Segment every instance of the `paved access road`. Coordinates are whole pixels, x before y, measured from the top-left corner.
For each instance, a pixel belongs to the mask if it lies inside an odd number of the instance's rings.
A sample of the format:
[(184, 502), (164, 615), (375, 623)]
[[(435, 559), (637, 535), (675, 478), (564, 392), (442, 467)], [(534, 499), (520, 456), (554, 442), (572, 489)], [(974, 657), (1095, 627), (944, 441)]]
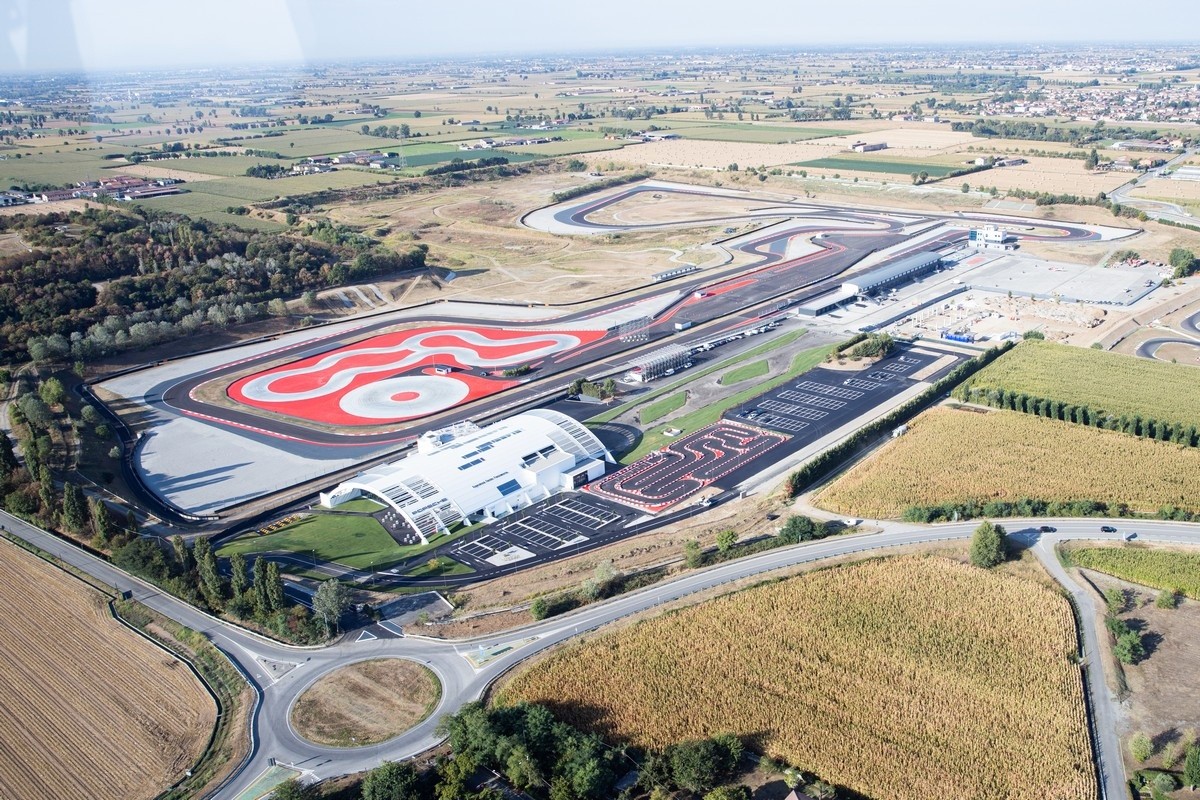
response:
[[(267, 768), (271, 759), (303, 769), (309, 779), (327, 778), (372, 767), (382, 761), (409, 758), (437, 743), (436, 720), (478, 697), (498, 675), (538, 652), (611, 622), (720, 585), (802, 563), (879, 549), (930, 541), (947, 541), (969, 537), (977, 522), (925, 526), (885, 523), (881, 533), (845, 536), (783, 548), (710, 568), (582, 609), (574, 613), (490, 637), (469, 641), (448, 641), (411, 637), (356, 642), (349, 636), (328, 647), (300, 648), (281, 645), (216, 619), (124, 573), (107, 562), (1, 511), (0, 519), (9, 531), (119, 590), (132, 592), (134, 598), (175, 621), (204, 633), (251, 677), (261, 699), (253, 722), (254, 749), (249, 760), (216, 796), (233, 799)], [(441, 704), (430, 719), (397, 738), (369, 748), (340, 749), (317, 746), (300, 739), (289, 726), (289, 711), (296, 698), (319, 677), (337, 668), (364, 659), (386, 656), (407, 658), (424, 663), (437, 674), (443, 685)], [(1115, 725), (1114, 700), (1105, 683), (1101, 656), (1104, 638), (1093, 596), (1065, 572), (1052, 552), (1055, 544), (1072, 539), (1116, 539), (1135, 529), (1140, 539), (1158, 542), (1200, 544), (1200, 524), (1171, 522), (1092, 519), (1088, 520), (1003, 520), (1010, 536), (1030, 547), (1047, 569), (1071, 593), (1081, 613), (1086, 676), (1093, 713), (1098, 765), (1105, 798), (1124, 798), (1124, 773)], [(496, 655), (477, 669), (466, 656), (488, 653)], [(1055, 533), (1038, 533), (1038, 525), (1056, 525)], [(1113, 524), (1119, 533), (1101, 533), (1101, 524)]]
[(1112, 201), (1144, 211), (1152, 219), (1165, 220), (1179, 224), (1194, 225), (1200, 224), (1199, 220), (1179, 204), (1130, 196), (1129, 192), (1139, 186), (1144, 185), (1163, 169), (1178, 165), (1198, 151), (1191, 149), (1169, 160), (1163, 168), (1158, 168), (1141, 173), (1133, 180), (1121, 186), (1109, 193), (1109, 197)]

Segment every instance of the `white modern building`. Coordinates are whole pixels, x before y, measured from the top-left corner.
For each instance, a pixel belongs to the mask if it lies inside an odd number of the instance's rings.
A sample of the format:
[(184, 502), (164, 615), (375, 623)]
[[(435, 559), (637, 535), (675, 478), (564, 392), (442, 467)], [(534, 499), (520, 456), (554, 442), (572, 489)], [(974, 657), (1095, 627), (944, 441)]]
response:
[(548, 409), (534, 409), (482, 428), (470, 424), (427, 433), (420, 438), (416, 452), (401, 460), (383, 464), (346, 481), (320, 496), (321, 505), (331, 508), (358, 497), (368, 497), (392, 507), (424, 542), (457, 524), (499, 518), (563, 490), (573, 489), (602, 476), (612, 455), (586, 426), (565, 415)]
[(841, 288), (843, 293), (851, 295), (868, 295), (914, 279), (923, 275), (934, 272), (939, 266), (941, 259), (940, 254), (934, 251), (923, 251), (897, 260), (864, 272), (848, 276)]

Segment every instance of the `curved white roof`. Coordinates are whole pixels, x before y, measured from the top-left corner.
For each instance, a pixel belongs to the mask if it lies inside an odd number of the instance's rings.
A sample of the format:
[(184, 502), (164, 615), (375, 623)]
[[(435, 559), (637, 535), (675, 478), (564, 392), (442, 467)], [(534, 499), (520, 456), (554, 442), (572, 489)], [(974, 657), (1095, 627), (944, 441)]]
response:
[(608, 458), (608, 452), (596, 436), (581, 423), (561, 413), (546, 409), (533, 409), (447, 442), (428, 453), (413, 453), (406, 458), (379, 466), (340, 485), (334, 494), (356, 489), (381, 499), (401, 514), (426, 539), (437, 531), (502, 502), (507, 498), (539, 484), (538, 474), (549, 469), (560, 475), (587, 461)]

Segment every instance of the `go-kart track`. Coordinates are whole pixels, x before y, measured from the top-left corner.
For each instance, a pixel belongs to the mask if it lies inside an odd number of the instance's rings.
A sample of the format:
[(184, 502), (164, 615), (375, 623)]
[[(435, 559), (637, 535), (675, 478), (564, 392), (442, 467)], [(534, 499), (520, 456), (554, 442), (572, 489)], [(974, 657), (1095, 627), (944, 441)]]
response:
[(589, 489), (600, 495), (656, 513), (675, 504), (752, 462), (786, 440), (786, 436), (723, 419), (673, 443), (637, 462), (590, 485)]
[[(986, 223), (1004, 226), (1019, 239), (1089, 242), (1117, 240), (1136, 230), (980, 214), (941, 215), (767, 200), (747, 214), (639, 224), (591, 220), (599, 212), (646, 193), (748, 199), (747, 193), (658, 182), (648, 182), (534, 211), (521, 220), (527, 227), (554, 234), (583, 235), (763, 220), (764, 226), (713, 245), (752, 257), (750, 264), (699, 271), (666, 283), (647, 285), (582, 311), (558, 313), (552, 307), (439, 303), (282, 335), (272, 340), (175, 360), (98, 382), (101, 394), (112, 404), (137, 415), (142, 434), (131, 462), (146, 490), (141, 500), (188, 512), (210, 514), (395, 450), (428, 429), (495, 415), (581, 377), (619, 372), (628, 362), (627, 351), (666, 340), (686, 347), (743, 327), (835, 288), (861, 271), (854, 268), (868, 256), (886, 250), (887, 260), (965, 242), (969, 229)], [(675, 323), (692, 324), (682, 334)]]

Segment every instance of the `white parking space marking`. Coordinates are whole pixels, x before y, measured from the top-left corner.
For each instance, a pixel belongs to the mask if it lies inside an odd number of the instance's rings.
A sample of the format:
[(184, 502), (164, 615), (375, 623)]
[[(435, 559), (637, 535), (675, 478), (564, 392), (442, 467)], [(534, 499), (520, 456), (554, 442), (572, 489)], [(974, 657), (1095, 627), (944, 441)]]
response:
[(864, 396), (864, 392), (832, 386), (825, 384), (812, 381), (804, 381), (795, 385), (795, 389), (806, 390), (819, 394), (845, 399), (859, 399)]
[(842, 408), (846, 405), (846, 401), (836, 400), (828, 397), (824, 397), (792, 390), (787, 390), (780, 393), (779, 397), (783, 399), (830, 410), (834, 410)]

